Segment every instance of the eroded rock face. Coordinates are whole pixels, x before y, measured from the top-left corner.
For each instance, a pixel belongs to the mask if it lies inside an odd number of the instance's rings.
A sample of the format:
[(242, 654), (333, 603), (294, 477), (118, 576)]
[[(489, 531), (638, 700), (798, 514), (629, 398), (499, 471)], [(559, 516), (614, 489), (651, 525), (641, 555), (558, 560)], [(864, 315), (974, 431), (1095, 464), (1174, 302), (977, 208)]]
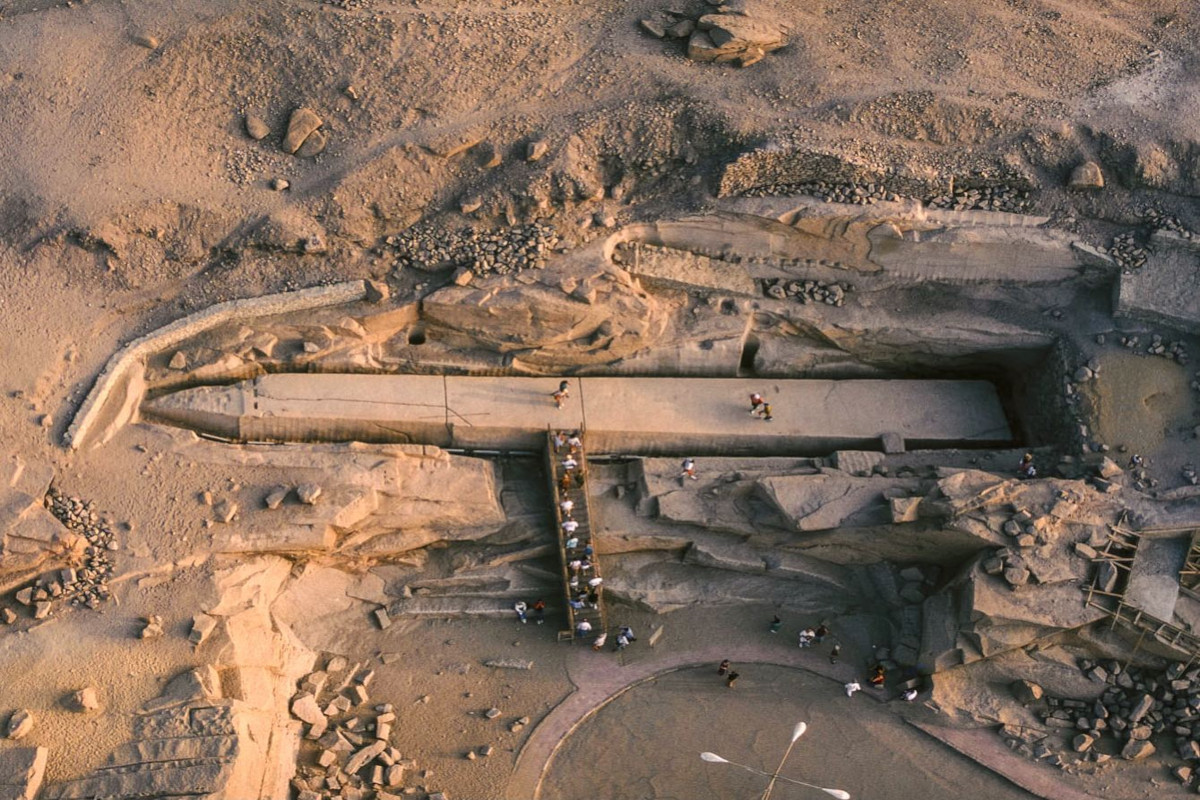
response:
[[(112, 752), (102, 767), (82, 778), (54, 785), (40, 795), (46, 800), (72, 800), (85, 797), (151, 797), (204, 796), (222, 800), (269, 800), (288, 796), (298, 748), (298, 732), (288, 719), (288, 698), (295, 681), (312, 667), (313, 654), (303, 648), (274, 622), (269, 607), (291, 571), (288, 561), (267, 557), (247, 561), (216, 575), (217, 604), (211, 611), (227, 641), (217, 662), (181, 673), (168, 683), (159, 697), (147, 701), (133, 720), (133, 740)], [(221, 698), (221, 672), (228, 672), (233, 685), (240, 686), (240, 699)]]
[(45, 508), (45, 498), (54, 474), (49, 466), (30, 462), (14, 454), (0, 458), (0, 591), (7, 591), (54, 565), (64, 565), (74, 557), (81, 554), (86, 540), (68, 529)]
[(758, 14), (750, 15), (746, 13), (718, 13), (701, 16), (696, 23), (696, 28), (690, 35), (687, 51), (688, 58), (699, 61), (716, 62), (736, 61), (740, 66), (748, 66), (762, 59), (764, 55), (787, 44), (787, 35), (782, 24), (768, 16)]
[(49, 751), (45, 747), (10, 748), (0, 752), (0, 798), (7, 800), (33, 800), (37, 797), (43, 781)]
[(444, 330), (443, 339), (459, 335), (467, 342), (503, 353), (519, 352), (523, 363), (558, 367), (615, 360), (629, 356), (653, 343), (666, 327), (667, 317), (658, 301), (647, 293), (623, 270), (609, 267), (579, 278), (568, 275), (544, 275), (538, 283), (527, 285), (512, 278), (497, 277), (476, 281), (468, 286), (449, 286), (434, 293), (424, 300), (423, 311), (430, 325)]

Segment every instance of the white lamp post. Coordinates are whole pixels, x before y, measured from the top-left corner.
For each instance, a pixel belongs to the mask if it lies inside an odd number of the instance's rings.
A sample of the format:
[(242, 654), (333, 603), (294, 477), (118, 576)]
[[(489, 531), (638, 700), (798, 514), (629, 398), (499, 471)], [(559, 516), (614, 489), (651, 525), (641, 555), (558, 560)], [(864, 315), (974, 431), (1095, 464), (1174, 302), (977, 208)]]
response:
[(842, 790), (822, 787), (781, 776), (780, 773), (796, 742), (807, 730), (807, 724), (800, 721), (795, 727), (789, 744), (775, 772), (769, 773), (724, 758), (712, 752), (705, 752), (700, 754), (701, 759), (710, 763), (723, 763), (733, 765), (770, 779), (760, 800), (769, 800), (774, 785), (777, 780), (819, 790), (839, 800), (850, 800), (850, 794)]

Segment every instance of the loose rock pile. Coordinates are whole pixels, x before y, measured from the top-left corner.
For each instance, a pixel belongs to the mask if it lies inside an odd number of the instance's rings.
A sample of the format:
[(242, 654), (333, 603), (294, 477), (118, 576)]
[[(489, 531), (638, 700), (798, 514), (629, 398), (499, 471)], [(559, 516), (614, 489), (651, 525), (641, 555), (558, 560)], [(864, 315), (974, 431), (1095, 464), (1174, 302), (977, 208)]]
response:
[(1192, 239), (1194, 235), (1193, 231), (1189, 229), (1175, 216), (1154, 208), (1143, 210), (1141, 214), (1143, 220), (1153, 228), (1175, 233), (1186, 239)]
[(396, 253), (395, 265), (397, 269), (409, 267), (430, 271), (451, 267), (465, 268), (477, 274), (513, 274), (529, 268), (541, 269), (545, 267), (547, 257), (559, 243), (559, 235), (551, 224), (533, 223), (491, 231), (479, 231), (468, 229), (449, 231), (430, 225), (418, 225), (388, 238), (386, 242)]
[(51, 488), (45, 499), (47, 509), (69, 529), (84, 536), (88, 543), (82, 568), (67, 568), (42, 575), (31, 585), (20, 590), (15, 594), (18, 601), (32, 608), (35, 619), (49, 615), (53, 601), (64, 600), (75, 606), (86, 606), (94, 609), (110, 597), (108, 582), (114, 569), (109, 552), (118, 549), (114, 533), (98, 516), (93, 502), (63, 495)]
[(640, 20), (640, 28), (649, 35), (661, 39), (668, 37), (687, 40), (686, 56), (694, 61), (723, 63), (732, 62), (743, 68), (761, 60), (765, 55), (786, 45), (788, 37), (783, 25), (771, 16), (760, 10), (750, 10), (743, 1), (711, 3), (719, 7), (715, 13), (702, 14), (695, 20), (679, 12), (668, 12)]
[(1148, 250), (1138, 244), (1133, 233), (1123, 233), (1114, 237), (1109, 247), (1101, 250), (1112, 257), (1119, 265), (1126, 274), (1142, 267), (1146, 262), (1148, 255)]
[[(379, 704), (369, 708), (369, 687), (376, 673), (358, 664), (349, 667), (345, 658), (336, 656), (329, 659), (324, 670), (313, 672), (300, 681), (300, 690), (291, 700), (291, 714), (307, 724), (305, 738), (317, 744), (315, 763), (301, 764), (292, 783), (300, 800), (326, 800), (337, 797), (373, 797), (377, 800), (397, 800), (407, 776), (415, 770), (415, 761), (403, 758), (398, 750), (388, 742), (397, 717), (392, 704)], [(427, 770), (420, 776), (427, 779), (433, 774)], [(413, 794), (413, 789), (406, 789), (403, 794)]]
[(996, 211), (1015, 213), (1028, 213), (1032, 208), (1032, 200), (1028, 191), (1008, 186), (998, 185), (967, 189), (957, 189), (952, 193), (929, 198), (926, 203), (929, 207), (956, 210), (973, 210)]
[(744, 196), (755, 197), (800, 195), (816, 197), (825, 202), (861, 205), (871, 205), (884, 200), (895, 201), (899, 199), (899, 195), (886, 189), (883, 185), (875, 183), (857, 184), (819, 181), (794, 184), (778, 184), (756, 187), (745, 192)]
[[(1039, 715), (1048, 727), (1076, 731), (1070, 742), (1071, 749), (1082, 761), (1101, 762), (1111, 758), (1101, 749), (1111, 749), (1127, 760), (1140, 760), (1154, 754), (1157, 748), (1169, 744), (1177, 757), (1187, 763), (1173, 771), (1183, 784), (1190, 784), (1194, 768), (1200, 763), (1200, 667), (1187, 668), (1183, 663), (1174, 663), (1163, 672), (1123, 667), (1119, 661), (1096, 662), (1084, 659), (1078, 665), (1091, 680), (1105, 683), (1109, 686), (1097, 700), (1091, 701), (1047, 697)], [(1035, 743), (1011, 731), (1005, 731), (1009, 745), (1027, 755), (1062, 766), (1067, 764), (1061, 755), (1055, 754), (1045, 739)], [(1030, 703), (1028, 693), (1014, 685), (1014, 692), (1022, 702)], [(1101, 748), (1106, 741), (1113, 741), (1112, 748)]]
[[(1190, 359), (1186, 346), (1182, 341), (1167, 341), (1161, 334), (1152, 334), (1150, 341), (1145, 350), (1146, 354), (1159, 356), (1176, 361), (1182, 365), (1186, 365)], [(1127, 349), (1132, 350), (1138, 348), (1141, 343), (1141, 338), (1136, 335), (1120, 336), (1120, 344)]]
[(850, 283), (829, 282), (816, 280), (797, 280), (770, 279), (761, 281), (765, 296), (780, 300), (792, 297), (802, 304), (819, 303), (840, 307), (844, 305), (846, 294), (854, 289)]

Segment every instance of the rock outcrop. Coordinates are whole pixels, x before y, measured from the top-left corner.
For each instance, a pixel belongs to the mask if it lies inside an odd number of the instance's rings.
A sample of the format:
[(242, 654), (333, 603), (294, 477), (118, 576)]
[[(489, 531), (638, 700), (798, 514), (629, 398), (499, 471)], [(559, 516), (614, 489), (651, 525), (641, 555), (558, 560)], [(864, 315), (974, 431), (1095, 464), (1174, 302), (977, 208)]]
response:
[[(52, 786), (41, 795), (46, 800), (85, 800), (96, 797), (161, 798), (205, 796), (217, 800), (274, 800), (288, 795), (299, 744), (299, 727), (288, 716), (288, 701), (294, 682), (312, 666), (313, 655), (291, 636), (290, 631), (271, 617), (269, 606), (291, 571), (289, 562), (268, 557), (252, 560), (222, 571), (216, 578), (218, 601), (210, 614), (220, 622), (216, 634), (223, 644), (218, 662), (179, 674), (167, 684), (160, 696), (147, 702), (133, 720), (133, 741), (114, 750), (103, 765), (85, 777)], [(222, 684), (239, 687), (237, 698), (223, 697)]]
[(54, 565), (65, 565), (81, 555), (86, 543), (83, 537), (69, 530), (47, 510), (44, 502), (54, 474), (50, 466), (28, 462), (15, 454), (0, 458), (0, 592), (6, 592)]
[(11, 748), (0, 752), (0, 800), (35, 800), (41, 787), (49, 752), (46, 747)]

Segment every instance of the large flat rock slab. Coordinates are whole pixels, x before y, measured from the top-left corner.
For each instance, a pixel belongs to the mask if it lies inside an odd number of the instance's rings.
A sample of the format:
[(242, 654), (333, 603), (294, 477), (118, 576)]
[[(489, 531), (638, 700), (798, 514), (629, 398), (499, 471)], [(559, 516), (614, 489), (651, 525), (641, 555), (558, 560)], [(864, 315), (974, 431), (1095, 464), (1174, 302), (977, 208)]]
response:
[[(244, 440), (410, 442), (465, 449), (541, 449), (547, 429), (587, 429), (590, 451), (652, 455), (816, 455), (839, 449), (879, 449), (883, 433), (899, 435), (911, 449), (1010, 443), (1012, 435), (994, 385), (982, 380), (761, 380), (685, 378), (570, 378), (570, 399), (559, 409), (551, 399), (560, 378), (373, 375), (275, 374), (231, 386), (188, 389), (147, 402), (143, 411), (157, 420)], [(769, 422), (750, 415), (747, 397), (757, 390), (771, 402), (775, 419)]]

